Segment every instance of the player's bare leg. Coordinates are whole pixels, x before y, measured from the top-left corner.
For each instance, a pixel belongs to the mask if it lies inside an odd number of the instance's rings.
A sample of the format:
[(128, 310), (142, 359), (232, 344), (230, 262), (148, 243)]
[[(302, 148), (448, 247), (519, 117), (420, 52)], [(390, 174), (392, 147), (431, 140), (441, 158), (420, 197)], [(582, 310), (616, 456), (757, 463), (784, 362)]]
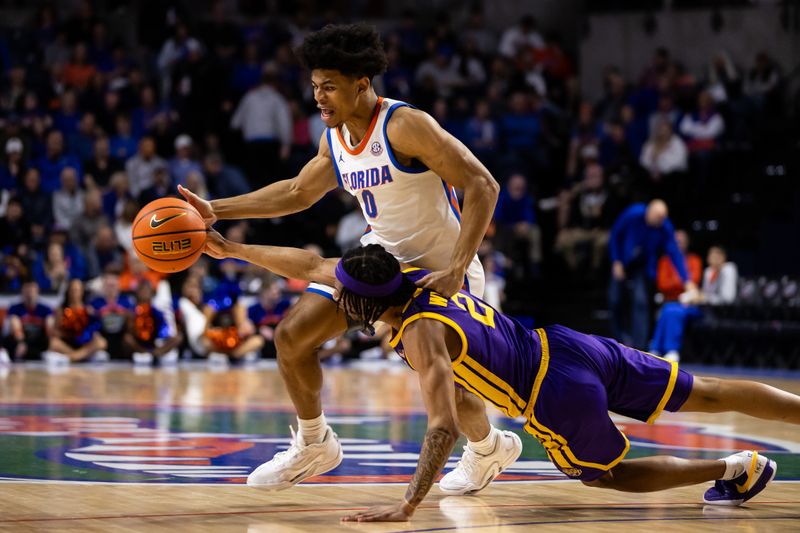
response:
[(298, 415), (298, 433), (292, 428), (292, 441), (288, 450), (278, 453), (269, 461), (261, 465), (248, 476), (247, 485), (268, 490), (280, 490), (288, 488), (308, 478), (331, 470), (340, 464), (343, 456), (337, 437), (325, 420), (322, 410), (320, 395), (322, 384), (322, 370), (317, 354), (319, 346), (327, 340), (343, 333), (347, 326), (344, 315), (337, 312), (336, 304), (326, 297), (312, 293), (304, 293), (277, 327), (275, 335), (278, 362), (280, 371)]
[(766, 488), (777, 472), (776, 462), (754, 451), (744, 451), (719, 460), (687, 459), (668, 456), (661, 456), (624, 460), (600, 478), (592, 481), (583, 481), (588, 486), (611, 489), (628, 492), (651, 492), (712, 481), (716, 481), (715, 486), (705, 491), (704, 502), (713, 505), (734, 506), (739, 505), (751, 499)]
[(758, 382), (741, 380), (732, 380), (695, 376), (691, 392), (687, 400), (680, 409), (681, 412), (703, 412), (712, 413), (733, 411), (764, 419), (800, 424), (800, 396)]

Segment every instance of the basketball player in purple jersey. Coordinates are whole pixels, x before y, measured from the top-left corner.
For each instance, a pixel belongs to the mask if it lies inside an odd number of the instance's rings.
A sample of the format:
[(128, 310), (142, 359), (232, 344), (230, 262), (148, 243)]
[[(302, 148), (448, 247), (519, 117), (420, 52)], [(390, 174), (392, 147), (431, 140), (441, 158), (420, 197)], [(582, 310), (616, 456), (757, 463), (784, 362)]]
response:
[[(385, 70), (387, 62), (379, 34), (370, 25), (330, 26), (308, 36), (298, 53), (311, 72), (311, 85), (327, 131), (321, 136), (319, 153), (295, 177), (241, 196), (207, 202), (181, 187), (181, 194), (198, 209), (210, 226), (217, 219), (281, 216), (306, 209), (339, 185), (357, 199), (371, 228), (362, 239), (362, 244), (379, 243), (399, 260), (431, 271), (417, 283), (450, 297), (466, 283), (471, 293), (482, 296), (485, 278), (475, 253), (490, 221), (498, 194), (498, 185), (487, 170), (464, 145), (442, 129), (432, 117), (401, 102), (377, 96), (371, 79)], [(322, 373), (316, 350), (323, 342), (344, 332), (349, 325), (332, 300), (333, 287), (313, 284), (278, 326), (275, 335), (279, 367), (298, 415), (298, 430), (289, 449), (255, 470), (248, 478), (248, 485), (277, 491), (335, 468), (342, 460), (342, 447), (325, 420), (320, 399)], [(461, 388), (457, 393), (457, 407), (461, 428), (469, 441), (460, 465), (441, 480), (440, 487), (452, 495), (474, 492), (484, 487), (519, 456), (523, 445), (515, 433), (498, 431), (489, 424), (483, 401)], [(452, 186), (463, 188), (465, 218), (462, 226), (458, 204)]]
[(739, 506), (763, 491), (777, 472), (777, 463), (751, 450), (716, 460), (688, 459), (660, 456), (625, 460), (630, 444), (608, 415), (608, 410), (652, 424), (663, 410), (687, 412), (738, 412), (765, 419), (800, 424), (800, 397), (761, 383), (692, 376), (670, 361), (634, 349), (607, 338), (583, 334), (558, 325), (532, 331), (463, 290), (448, 299), (432, 290), (419, 288), (415, 283), (428, 274), (426, 270), (405, 267), (377, 244), (349, 250), (341, 260), (323, 258), (303, 250), (229, 243), (216, 232), (210, 234), (205, 251), (215, 257), (234, 257), (254, 263), (283, 276), (311, 280), (336, 285), (338, 308), (366, 328), (379, 320), (393, 327), (392, 347), (418, 373), (429, 423), (416, 471), (401, 503), (378, 507), (346, 517), (354, 521), (407, 521), (427, 493), (447, 460), (459, 433), (453, 388), (442, 383), (458, 383), (512, 417), (525, 417), (524, 430), (538, 439), (559, 471), (590, 486), (634, 492), (654, 491), (717, 480), (704, 494), (705, 504)]

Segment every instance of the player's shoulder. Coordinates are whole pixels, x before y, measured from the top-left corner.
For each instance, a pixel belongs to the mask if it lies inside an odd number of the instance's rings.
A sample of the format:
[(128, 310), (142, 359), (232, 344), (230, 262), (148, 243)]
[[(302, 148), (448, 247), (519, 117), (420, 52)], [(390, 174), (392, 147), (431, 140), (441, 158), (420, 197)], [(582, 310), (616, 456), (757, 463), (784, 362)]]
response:
[(387, 122), (387, 131), (401, 130), (410, 127), (418, 127), (427, 123), (433, 119), (428, 113), (402, 102), (398, 104), (393, 104), (391, 114)]
[(20, 315), (25, 314), (25, 307), (23, 303), (17, 303), (12, 305), (11, 305), (8, 310), (8, 314), (11, 315)]

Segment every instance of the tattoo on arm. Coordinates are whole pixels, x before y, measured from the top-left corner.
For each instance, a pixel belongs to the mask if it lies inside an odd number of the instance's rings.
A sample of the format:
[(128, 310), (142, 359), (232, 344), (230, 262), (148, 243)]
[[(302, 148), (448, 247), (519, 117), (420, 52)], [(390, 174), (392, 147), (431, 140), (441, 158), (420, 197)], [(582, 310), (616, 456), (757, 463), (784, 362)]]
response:
[(445, 465), (455, 443), (455, 437), (445, 429), (439, 428), (433, 428), (427, 432), (423, 443), (417, 468), (405, 495), (406, 502), (416, 507), (420, 503), (431, 488), (437, 475)]

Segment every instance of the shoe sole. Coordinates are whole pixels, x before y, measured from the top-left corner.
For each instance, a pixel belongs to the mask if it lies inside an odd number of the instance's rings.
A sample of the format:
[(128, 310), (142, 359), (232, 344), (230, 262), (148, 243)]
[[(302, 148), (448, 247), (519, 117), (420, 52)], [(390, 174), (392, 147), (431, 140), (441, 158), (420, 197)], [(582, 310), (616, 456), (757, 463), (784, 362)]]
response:
[(449, 495), (473, 495), (483, 490), (500, 474), (509, 466), (515, 462), (521, 454), (523, 448), (521, 440), (517, 434), (512, 432), (513, 438), (518, 445), (517, 452), (503, 464), (495, 463), (496, 467), (494, 465), (491, 471), (492, 473), (486, 479), (480, 487), (466, 490), (459, 490), (447, 489), (439, 485), (439, 490), (443, 493)]
[(247, 486), (265, 491), (279, 491), (287, 489), (311, 477), (323, 474), (332, 470), (339, 466), (343, 459), (343, 452), (341, 447), (339, 447), (337, 457), (326, 463), (322, 463), (317, 465), (313, 465), (308, 469), (300, 473), (290, 480), (281, 481), (273, 484), (260, 484), (247, 482)]

